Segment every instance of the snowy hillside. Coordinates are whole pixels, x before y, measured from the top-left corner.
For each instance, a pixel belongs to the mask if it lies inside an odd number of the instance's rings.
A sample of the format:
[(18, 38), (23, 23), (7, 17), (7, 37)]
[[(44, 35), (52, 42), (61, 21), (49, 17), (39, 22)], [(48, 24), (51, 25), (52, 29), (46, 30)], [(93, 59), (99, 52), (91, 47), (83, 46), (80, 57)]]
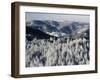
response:
[(39, 20), (34, 20), (30, 22), (28, 22), (27, 21), (26, 26), (31, 26), (33, 28), (37, 29), (46, 33), (47, 34), (52, 35), (58, 37), (60, 37), (65, 36), (63, 37), (74, 36), (72, 34), (76, 33), (81, 34), (81, 32), (85, 31), (83, 30), (88, 30), (89, 28), (89, 24), (88, 23), (76, 22), (67, 21), (61, 22), (56, 21), (44, 20), (45, 21)]

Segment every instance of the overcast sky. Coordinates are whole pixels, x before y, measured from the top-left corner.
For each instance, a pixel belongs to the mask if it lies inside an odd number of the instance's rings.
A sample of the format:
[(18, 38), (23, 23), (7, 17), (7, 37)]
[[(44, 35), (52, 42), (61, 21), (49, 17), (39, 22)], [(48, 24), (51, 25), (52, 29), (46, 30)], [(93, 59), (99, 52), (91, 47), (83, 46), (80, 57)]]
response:
[(61, 14), (47, 13), (41, 13), (31, 12), (27, 12), (25, 13), (26, 21), (39, 20), (49, 20), (62, 21), (70, 21), (83, 22), (89, 23), (90, 19), (90, 16), (89, 15), (85, 15), (73, 14)]

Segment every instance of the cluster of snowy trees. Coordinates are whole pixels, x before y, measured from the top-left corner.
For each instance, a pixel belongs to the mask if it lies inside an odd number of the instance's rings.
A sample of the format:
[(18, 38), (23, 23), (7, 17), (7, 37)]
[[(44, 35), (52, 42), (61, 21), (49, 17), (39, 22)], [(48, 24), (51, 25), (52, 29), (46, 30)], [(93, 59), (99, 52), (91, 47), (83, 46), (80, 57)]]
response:
[(89, 56), (89, 40), (88, 40), (84, 38), (72, 39), (74, 40), (70, 39), (63, 40), (59, 39), (50, 41), (51, 40), (43, 39), (37, 39), (35, 38), (31, 41), (26, 40), (26, 53), (25, 55), (26, 67), (32, 67), (47, 66), (57, 66), (72, 65), (80, 65), (89, 64), (90, 57)]

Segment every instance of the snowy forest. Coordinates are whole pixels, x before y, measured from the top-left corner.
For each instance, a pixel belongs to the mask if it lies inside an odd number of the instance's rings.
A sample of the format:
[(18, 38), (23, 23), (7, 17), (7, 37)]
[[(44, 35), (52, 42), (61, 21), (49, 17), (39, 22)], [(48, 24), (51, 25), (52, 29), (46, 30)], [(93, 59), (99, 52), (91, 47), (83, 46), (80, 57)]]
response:
[(25, 49), (26, 49), (25, 60), (25, 66), (28, 67), (33, 67), (50, 66), (60, 66), (77, 65), (88, 65), (90, 60), (89, 51), (89, 45), (90, 47), (89, 41), (90, 43), (89, 36), (89, 24), (85, 23), (73, 22), (66, 26), (59, 28), (55, 27), (58, 26), (62, 26), (62, 23), (55, 21), (57, 22), (51, 21), (33, 21), (32, 24), (28, 22), (26, 27), (26, 41), (25, 39), (26, 44)]
[(41, 66), (56, 66), (71, 65), (87, 64), (89, 64), (89, 41), (84, 38), (83, 39), (81, 38), (73, 40), (67, 39), (66, 42), (61, 42), (61, 40), (56, 40), (58, 41), (53, 40), (53, 42), (51, 42), (47, 40), (41, 39), (43, 40), (37, 40), (36, 38), (34, 39), (33, 40), (29, 42), (30, 41), (26, 41), (27, 44), (26, 49), (26, 54), (27, 52), (26, 57), (27, 55), (26, 60), (26, 67), (32, 67), (36, 66), (34, 67)]

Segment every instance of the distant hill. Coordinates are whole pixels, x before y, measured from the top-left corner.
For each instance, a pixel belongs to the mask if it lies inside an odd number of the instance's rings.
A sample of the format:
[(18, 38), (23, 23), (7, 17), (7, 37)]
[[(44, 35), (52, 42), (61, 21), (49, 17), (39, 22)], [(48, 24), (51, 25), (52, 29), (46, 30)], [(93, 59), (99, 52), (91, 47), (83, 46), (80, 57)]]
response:
[[(68, 21), (61, 22), (50, 20), (33, 20), (33, 21), (26, 23), (27, 27), (29, 27), (38, 32), (39, 31), (41, 33), (43, 33), (50, 36), (61, 37), (62, 38), (63, 37), (67, 38), (68, 37), (73, 37), (74, 38), (86, 36), (84, 35), (85, 33), (87, 37), (87, 34), (89, 37), (89, 33), (86, 33), (86, 31), (90, 32), (88, 31), (89, 29), (89, 23), (80, 22), (76, 22), (72, 21), (72, 23), (70, 20), (70, 24)], [(37, 36), (38, 38), (38, 35)]]

